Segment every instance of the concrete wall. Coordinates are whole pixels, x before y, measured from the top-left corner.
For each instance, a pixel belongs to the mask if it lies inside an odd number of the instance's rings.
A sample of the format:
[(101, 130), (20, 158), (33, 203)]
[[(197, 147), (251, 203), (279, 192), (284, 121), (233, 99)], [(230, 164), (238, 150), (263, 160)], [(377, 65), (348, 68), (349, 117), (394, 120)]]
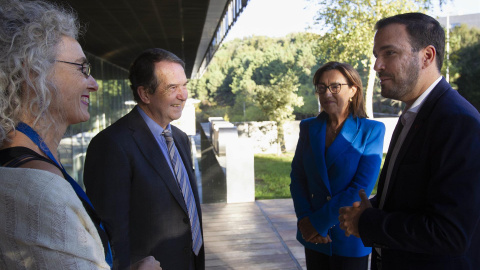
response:
[(201, 123), (201, 160), (200, 165), (203, 203), (225, 202), (229, 203), (252, 202), (255, 200), (254, 164), (254, 158), (252, 140), (248, 138), (239, 138), (237, 128), (227, 122), (220, 119), (211, 119), (210, 123)]
[[(238, 128), (239, 137), (244, 138), (251, 138), (253, 141), (254, 153), (277, 153), (278, 150), (278, 146), (276, 142), (277, 134), (277, 127), (275, 122), (267, 121), (262, 122), (237, 122), (233, 123)], [(295, 121), (290, 121), (284, 124), (284, 135), (287, 152), (293, 152), (295, 151), (299, 136), (299, 128), (300, 120)], [(383, 118), (374, 118), (373, 120), (384, 123), (386, 128), (384, 142), (383, 152), (387, 153), (392, 134), (398, 120), (398, 117), (385, 117)]]
[(216, 153), (210, 140), (209, 123), (202, 123), (200, 131), (201, 139), (201, 153), (200, 164), (202, 192), (202, 203), (207, 203), (226, 202), (226, 175), (224, 169), (220, 164), (216, 156)]
[(384, 118), (378, 118), (372, 119), (383, 123), (384, 123), (386, 129), (385, 133), (384, 142), (383, 152), (385, 153), (389, 150), (388, 149), (391, 139), (393, 132), (398, 121), (398, 117), (388, 117)]
[(240, 138), (251, 138), (252, 142), (254, 153), (277, 153), (278, 149), (278, 146), (276, 142), (277, 138), (277, 129), (276, 122), (272, 121), (250, 121), (246, 122), (235, 122), (233, 123), (237, 128)]
[(179, 128), (188, 135), (192, 136), (196, 134), (196, 125), (195, 108), (195, 104), (199, 103), (201, 101), (194, 99), (187, 99), (186, 103), (182, 112), (182, 116), (178, 119), (173, 121), (172, 122), (171, 124)]

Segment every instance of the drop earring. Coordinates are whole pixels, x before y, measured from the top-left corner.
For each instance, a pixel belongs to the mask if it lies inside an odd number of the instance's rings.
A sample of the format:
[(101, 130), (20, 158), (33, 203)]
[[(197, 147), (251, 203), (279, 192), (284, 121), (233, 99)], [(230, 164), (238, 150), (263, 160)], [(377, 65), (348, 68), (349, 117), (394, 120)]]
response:
[(349, 100), (351, 103), (353, 101), (351, 97)]

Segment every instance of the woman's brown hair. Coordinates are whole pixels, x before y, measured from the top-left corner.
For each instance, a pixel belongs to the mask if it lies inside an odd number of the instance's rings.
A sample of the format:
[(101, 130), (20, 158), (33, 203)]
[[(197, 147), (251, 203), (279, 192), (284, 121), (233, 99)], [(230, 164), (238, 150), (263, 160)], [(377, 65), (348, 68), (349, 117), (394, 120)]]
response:
[(352, 98), (352, 100), (349, 104), (349, 114), (352, 114), (354, 117), (367, 118), (365, 104), (363, 95), (363, 91), (362, 82), (359, 73), (350, 65), (346, 63), (334, 62), (333, 61), (325, 64), (318, 69), (315, 74), (313, 78), (313, 83), (315, 87), (318, 84), (321, 77), (326, 71), (335, 70), (339, 70), (346, 79), (349, 87), (356, 86), (357, 90), (355, 94)]

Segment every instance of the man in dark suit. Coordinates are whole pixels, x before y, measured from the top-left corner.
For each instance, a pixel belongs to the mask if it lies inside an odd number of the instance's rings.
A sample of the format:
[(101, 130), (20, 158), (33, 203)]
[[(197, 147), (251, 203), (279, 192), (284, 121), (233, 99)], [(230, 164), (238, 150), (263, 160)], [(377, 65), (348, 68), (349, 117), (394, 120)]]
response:
[(98, 213), (104, 222), (112, 243), (114, 254), (114, 269), (123, 269), (132, 263), (151, 254), (160, 262), (163, 269), (185, 270), (204, 269), (205, 262), (201, 224), (201, 212), (195, 175), (193, 171), (189, 140), (186, 134), (169, 123), (180, 117), (188, 96), (187, 87), (187, 80), (184, 70), (184, 62), (172, 53), (161, 49), (149, 49), (140, 54), (131, 66), (129, 78), (134, 97), (138, 104), (132, 111), (104, 130), (92, 139), (87, 151), (84, 174), (87, 193)]
[(347, 235), (354, 235), (361, 238), (365, 246), (373, 246), (372, 269), (480, 269), (480, 116), (477, 110), (454, 90), (440, 74), (444, 53), (445, 36), (444, 31), (435, 19), (420, 13), (408, 13), (383, 19), (376, 23), (377, 32), (374, 40), (375, 69), (378, 73), (383, 96), (403, 101), (406, 106), (395, 129), (380, 177), (377, 195), (369, 201), (365, 194), (360, 192), (362, 200), (340, 210), (340, 225)]

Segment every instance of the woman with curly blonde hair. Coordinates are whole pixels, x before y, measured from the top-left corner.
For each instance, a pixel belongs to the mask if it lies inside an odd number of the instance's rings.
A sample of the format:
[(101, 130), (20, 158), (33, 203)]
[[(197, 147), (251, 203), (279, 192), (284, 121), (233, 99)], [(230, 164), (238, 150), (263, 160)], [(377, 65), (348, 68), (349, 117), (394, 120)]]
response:
[[(107, 235), (102, 224), (88, 198), (80, 187), (68, 174), (59, 161), (57, 147), (68, 126), (88, 120), (90, 116), (88, 110), (90, 93), (98, 90), (98, 84), (90, 74), (90, 66), (80, 45), (77, 41), (79, 25), (73, 11), (46, 2), (36, 1), (2, 0), (0, 7), (0, 194), (0, 269), (109, 269), (112, 265), (112, 255)], [(147, 269), (161, 269), (158, 262), (152, 257), (148, 257), (134, 266)]]

